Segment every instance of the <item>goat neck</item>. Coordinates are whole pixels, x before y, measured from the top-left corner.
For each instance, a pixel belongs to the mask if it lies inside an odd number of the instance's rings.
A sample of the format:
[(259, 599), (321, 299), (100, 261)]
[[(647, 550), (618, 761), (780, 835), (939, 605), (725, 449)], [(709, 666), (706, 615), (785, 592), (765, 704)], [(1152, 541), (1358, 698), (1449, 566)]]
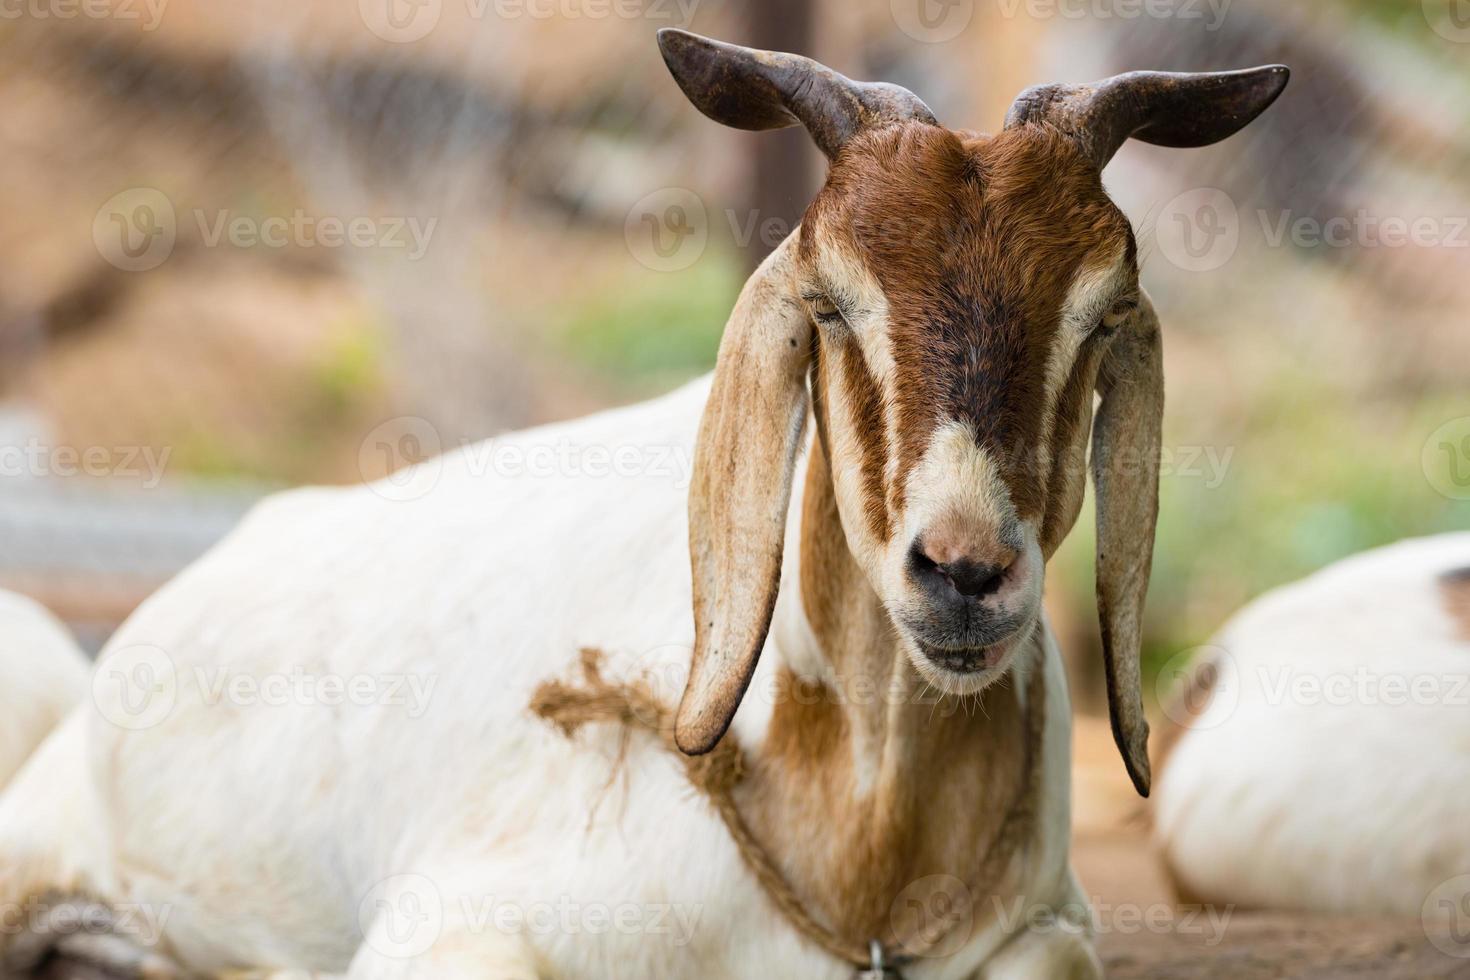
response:
[(892, 941), (909, 901), (958, 900), (978, 904), (1008, 868), (982, 868), (1017, 812), (1033, 793), (1028, 751), (1029, 697), (1039, 708), (1040, 673), (1018, 684), (995, 685), (977, 697), (946, 696), (928, 686), (903, 654), (885, 608), (850, 552), (839, 519), (828, 462), (818, 442), (811, 455), (800, 512), (798, 571), (782, 594), (779, 616), (799, 616), (815, 646), (816, 664), (803, 663), (804, 656), (782, 658), (767, 738), (753, 755), (741, 802), (753, 829), (772, 851), (810, 912), (844, 935)]

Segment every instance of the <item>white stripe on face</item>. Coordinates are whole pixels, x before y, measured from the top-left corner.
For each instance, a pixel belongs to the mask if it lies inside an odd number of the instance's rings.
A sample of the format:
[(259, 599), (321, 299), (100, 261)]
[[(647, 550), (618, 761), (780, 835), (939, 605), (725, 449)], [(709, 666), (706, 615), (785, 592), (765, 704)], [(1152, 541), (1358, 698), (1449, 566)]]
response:
[[(1121, 243), (1114, 251), (1080, 267), (1064, 301), (1059, 327), (1047, 363), (1045, 387), (1044, 423), (1040, 431), (1047, 434), (1048, 442), (1055, 429), (1058, 403), (1082, 345), (1089, 333), (1109, 308), (1125, 283), (1126, 267), (1126, 250)], [(1037, 471), (1038, 478), (1044, 483), (1050, 479), (1050, 473), (1054, 460), (1043, 453)]]
[(995, 551), (999, 537), (1012, 537), (1022, 529), (993, 453), (977, 445), (969, 426), (952, 420), (936, 429), (919, 463), (908, 476), (902, 526), (892, 538), (884, 578), (891, 596), (902, 595), (907, 586), (907, 556), (910, 545), (922, 535), (942, 535), (949, 546), (971, 558)]
[(865, 484), (864, 467), (867, 433), (859, 431), (858, 411), (840, 358), (855, 356), (862, 362), (878, 393), (883, 413), (882, 458), (885, 488), (891, 486), (896, 473), (897, 407), (892, 393), (896, 372), (888, 332), (888, 303), (879, 285), (856, 255), (834, 242), (824, 244), (804, 288), (829, 294), (846, 318), (846, 324), (823, 328), (827, 342), (823, 387), (828, 409), (828, 433), (834, 489), (849, 544), (865, 569), (877, 568), (884, 544), (870, 532), (868, 522), (869, 490)]

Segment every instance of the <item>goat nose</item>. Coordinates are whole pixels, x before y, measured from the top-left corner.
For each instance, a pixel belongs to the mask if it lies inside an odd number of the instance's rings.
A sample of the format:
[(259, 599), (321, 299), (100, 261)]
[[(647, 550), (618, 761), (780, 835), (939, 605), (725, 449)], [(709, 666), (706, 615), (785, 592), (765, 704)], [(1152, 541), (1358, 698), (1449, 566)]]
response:
[(937, 566), (939, 571), (947, 577), (953, 588), (963, 596), (972, 598), (989, 595), (998, 592), (1004, 580), (1006, 568), (990, 564), (978, 564), (963, 559), (958, 562)]
[(1018, 556), (1017, 552), (1007, 549), (987, 558), (958, 557), (943, 553), (942, 549), (929, 549), (920, 538), (912, 546), (909, 557), (910, 569), (919, 582), (932, 588), (943, 587), (969, 599), (984, 597), (997, 593), (1005, 582), (1007, 572)]

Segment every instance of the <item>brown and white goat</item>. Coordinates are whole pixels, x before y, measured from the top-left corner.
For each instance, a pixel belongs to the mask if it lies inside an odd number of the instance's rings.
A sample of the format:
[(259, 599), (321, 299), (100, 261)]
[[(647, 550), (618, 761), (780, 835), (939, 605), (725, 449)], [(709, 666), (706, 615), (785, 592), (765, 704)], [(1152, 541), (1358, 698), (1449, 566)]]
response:
[[(1152, 547), (1162, 396), (1159, 326), (1139, 283), (1133, 232), (1104, 192), (1099, 172), (1126, 138), (1190, 147), (1226, 138), (1266, 108), (1287, 81), (1282, 67), (1201, 76), (1135, 72), (1088, 86), (1046, 86), (1023, 93), (996, 136), (946, 130), (914, 95), (892, 85), (855, 83), (803, 57), (750, 50), (668, 30), (659, 41), (678, 84), (707, 116), (747, 130), (803, 124), (831, 162), (827, 181), (796, 232), (751, 277), (728, 323), (713, 376), (651, 403), (460, 449), (391, 484), (292, 493), (262, 505), (231, 538), (157, 595), (115, 636), (98, 669), (127, 675), (135, 661), (172, 670), (144, 723), (102, 684), (96, 710), (77, 713), (0, 804), (0, 901), (75, 894), (171, 914), (148, 937), (151, 953), (198, 972), (320, 970), (354, 977), (848, 977), (876, 951), (911, 977), (1095, 977), (1100, 971), (1085, 927), (1056, 922), (1083, 899), (1068, 866), (1069, 707), (1059, 657), (1039, 610), (1044, 565), (1079, 513), (1089, 432), (1099, 510), (1098, 580), (1116, 737), (1140, 792), (1149, 781), (1138, 666), (1139, 623)], [(604, 652), (585, 678), (656, 692), (667, 673), (688, 675), (669, 742), (728, 762), (721, 817), (661, 740), (595, 724), (570, 739), (527, 708), (550, 679), (575, 680), (579, 647)], [(313, 676), (420, 680), (421, 704), (265, 701), (232, 682), (303, 670)], [(551, 445), (563, 460), (594, 448), (624, 463), (610, 472), (486, 473), (485, 456), (523, 458)], [(689, 493), (664, 460), (694, 455)]]

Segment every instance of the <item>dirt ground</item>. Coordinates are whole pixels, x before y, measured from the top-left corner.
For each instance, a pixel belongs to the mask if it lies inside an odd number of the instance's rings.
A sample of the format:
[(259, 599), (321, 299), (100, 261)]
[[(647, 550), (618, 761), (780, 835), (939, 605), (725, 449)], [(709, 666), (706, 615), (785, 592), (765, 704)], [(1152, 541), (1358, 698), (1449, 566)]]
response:
[(1423, 980), (1470, 977), (1470, 959), (1452, 957), (1434, 948), (1420, 923), (1261, 914), (1235, 915), (1218, 946), (1206, 947), (1202, 936), (1141, 933), (1137, 935), (1103, 937), (1100, 944), (1109, 980), (1265, 980), (1277, 978), (1309, 978), (1313, 980)]
[[(1074, 860), (1080, 877), (1094, 901), (1100, 927), (1099, 946), (1110, 980), (1275, 980), (1282, 977), (1315, 980), (1437, 980), (1444, 978), (1470, 979), (1470, 944), (1451, 936), (1449, 925), (1427, 927), (1422, 921), (1216, 910), (1213, 917), (1191, 907), (1175, 905), (1143, 832), (1078, 837)], [(1168, 925), (1153, 929), (1144, 923), (1155, 915)], [(1463, 951), (1461, 958), (1447, 954), (1439, 948)]]
[(1074, 866), (1092, 902), (1099, 929), (1099, 947), (1110, 980), (1276, 980), (1281, 977), (1314, 980), (1434, 980), (1449, 978), (1470, 979), (1470, 941), (1450, 934), (1450, 925), (1427, 925), (1419, 920), (1321, 916), (1222, 909), (1205, 910), (1176, 905), (1166, 872), (1149, 842), (1147, 809), (1130, 788), (1103, 719), (1078, 718), (1075, 725), (1074, 768)]

